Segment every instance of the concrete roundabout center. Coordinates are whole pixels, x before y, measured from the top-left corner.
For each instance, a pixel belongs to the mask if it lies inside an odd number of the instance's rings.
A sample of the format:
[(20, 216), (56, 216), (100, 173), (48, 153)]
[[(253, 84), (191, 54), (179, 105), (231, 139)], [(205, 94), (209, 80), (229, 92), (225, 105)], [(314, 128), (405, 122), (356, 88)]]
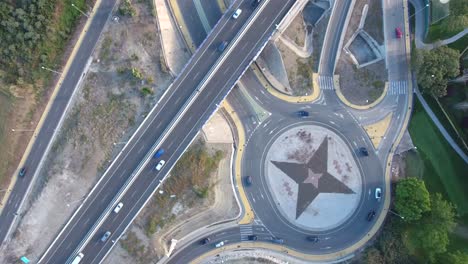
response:
[(266, 151), (264, 163), (265, 182), (278, 211), (292, 224), (303, 229), (313, 231), (326, 231), (340, 226), (351, 216), (358, 206), (362, 191), (362, 177), (352, 151), (342, 138), (334, 132), (322, 126), (314, 124), (303, 124), (283, 131), (274, 138)]

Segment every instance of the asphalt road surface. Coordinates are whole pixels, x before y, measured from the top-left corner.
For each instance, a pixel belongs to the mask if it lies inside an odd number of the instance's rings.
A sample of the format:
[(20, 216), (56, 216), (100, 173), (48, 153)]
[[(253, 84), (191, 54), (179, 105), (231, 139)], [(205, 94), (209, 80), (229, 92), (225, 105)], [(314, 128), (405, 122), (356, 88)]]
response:
[[(84, 253), (83, 263), (99, 263), (106, 255), (120, 236), (138, 213), (177, 160), (189, 145), (202, 126), (216, 109), (259, 50), (275, 29), (275, 26), (295, 1), (271, 0), (219, 68), (204, 89), (200, 90), (196, 102), (192, 104), (171, 133), (162, 143), (160, 147), (165, 149), (165, 154), (159, 159), (150, 161), (141, 172), (120, 201), (125, 205), (118, 214), (110, 213), (82, 250), (77, 247), (112, 202), (115, 195), (137, 168), (156, 140), (161, 137), (164, 130), (176, 115), (221, 54), (217, 49), (222, 41), (231, 41), (252, 13), (249, 1), (242, 5), (243, 13), (237, 20), (225, 16), (194, 55), (188, 65), (171, 86), (167, 94), (150, 114), (140, 128), (118, 156), (89, 197), (84, 202), (76, 214), (62, 231), (41, 260), (41, 263), (63, 263), (71, 261), (79, 250)], [(166, 165), (158, 172), (153, 169), (160, 159), (165, 159)], [(105, 231), (111, 231), (113, 235), (105, 242), (99, 241)]]
[(52, 139), (54, 133), (63, 115), (77, 84), (81, 77), (84, 68), (91, 55), (97, 41), (116, 1), (114, 0), (103, 0), (96, 12), (90, 26), (90, 30), (85, 34), (84, 38), (75, 58), (72, 63), (68, 72), (64, 79), (59, 91), (45, 120), (42, 127), (37, 136), (24, 165), (27, 169), (27, 174), (23, 177), (19, 177), (14, 187), (5, 207), (4, 207), (0, 216), (0, 244), (6, 239), (10, 228), (18, 216), (17, 215), (22, 200), (32, 182), (32, 177), (36, 172)]

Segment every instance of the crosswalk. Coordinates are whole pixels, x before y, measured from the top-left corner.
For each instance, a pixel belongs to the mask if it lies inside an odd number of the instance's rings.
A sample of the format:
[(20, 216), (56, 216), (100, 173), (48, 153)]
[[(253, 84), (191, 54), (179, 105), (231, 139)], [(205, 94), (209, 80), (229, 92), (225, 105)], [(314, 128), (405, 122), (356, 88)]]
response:
[(253, 235), (253, 230), (252, 225), (240, 225), (240, 229), (241, 241), (247, 241), (249, 235)]
[(406, 94), (408, 89), (408, 82), (406, 81), (392, 81), (389, 83), (388, 94), (389, 95), (399, 95)]
[(334, 90), (333, 77), (331, 76), (324, 76), (320, 75), (318, 78), (319, 85), (321, 90)]

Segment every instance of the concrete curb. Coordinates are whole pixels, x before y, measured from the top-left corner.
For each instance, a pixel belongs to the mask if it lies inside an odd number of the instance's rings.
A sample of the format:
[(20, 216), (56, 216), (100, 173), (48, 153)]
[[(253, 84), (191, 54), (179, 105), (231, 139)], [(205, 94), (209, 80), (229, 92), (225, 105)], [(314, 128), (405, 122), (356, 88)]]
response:
[(388, 90), (388, 82), (385, 82), (385, 86), (383, 91), (379, 98), (370, 104), (366, 105), (357, 105), (352, 103), (345, 97), (341, 91), (339, 79), (340, 75), (334, 75), (333, 77), (336, 94), (342, 103), (351, 108), (358, 110), (367, 110), (372, 108), (379, 104), (381, 102), (382, 102), (386, 95)]

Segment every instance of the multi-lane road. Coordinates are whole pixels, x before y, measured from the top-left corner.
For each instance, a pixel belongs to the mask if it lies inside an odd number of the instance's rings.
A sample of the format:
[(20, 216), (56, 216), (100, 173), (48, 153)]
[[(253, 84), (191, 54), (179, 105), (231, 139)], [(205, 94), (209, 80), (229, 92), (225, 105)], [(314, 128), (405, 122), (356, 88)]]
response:
[(6, 239), (15, 223), (15, 221), (20, 213), (22, 202), (31, 186), (33, 182), (33, 177), (38, 173), (42, 162), (51, 144), (57, 129), (60, 125), (61, 120), (65, 115), (65, 111), (75, 90), (77, 84), (82, 76), (85, 66), (93, 51), (97, 41), (112, 10), (116, 0), (102, 0), (101, 4), (94, 15), (90, 26), (90, 30), (85, 34), (81, 45), (77, 53), (80, 56), (76, 56), (71, 64), (68, 72), (64, 78), (59, 91), (44, 121), (44, 124), (35, 138), (35, 141), (24, 164), (27, 169), (27, 174), (23, 177), (19, 177), (6, 204), (1, 213), (0, 218), (0, 244)]
[[(294, 1), (270, 0), (260, 7), (259, 13), (235, 44), (225, 50), (229, 52), (222, 61), (218, 61), (222, 53), (218, 49), (221, 42), (225, 41), (234, 43), (233, 39), (252, 15), (254, 9), (247, 3), (235, 2), (232, 9), (236, 9), (241, 4), (244, 13), (236, 20), (228, 16), (223, 17), (174, 82), (160, 102), (151, 112), (106, 172), (93, 190), (41, 259), (39, 263), (65, 263), (70, 261), (81, 251), (84, 255), (83, 263), (99, 263), (113, 246), (113, 242), (121, 235), (156, 189), (174, 164), (187, 148), (202, 126), (215, 110), (267, 40), (275, 30), (275, 26), (289, 9)], [(152, 159), (142, 164), (146, 156), (155, 150), (153, 146), (155, 142), (159, 142), (157, 148), (165, 148), (165, 154), (159, 159)], [(137, 171), (138, 173), (134, 181), (117, 201), (114, 196)], [(199, 86), (217, 61), (219, 66), (202, 87)], [(118, 214), (109, 212), (117, 202), (123, 202), (124, 206)], [(164, 159), (167, 163), (160, 172), (153, 169), (160, 159)], [(177, 114), (194, 94), (196, 94), (193, 103), (189, 105), (181, 115)], [(105, 242), (100, 242), (100, 238), (107, 231), (111, 231), (113, 235)], [(166, 130), (177, 115), (179, 118), (170, 131)], [(97, 222), (100, 226), (94, 231)]]

